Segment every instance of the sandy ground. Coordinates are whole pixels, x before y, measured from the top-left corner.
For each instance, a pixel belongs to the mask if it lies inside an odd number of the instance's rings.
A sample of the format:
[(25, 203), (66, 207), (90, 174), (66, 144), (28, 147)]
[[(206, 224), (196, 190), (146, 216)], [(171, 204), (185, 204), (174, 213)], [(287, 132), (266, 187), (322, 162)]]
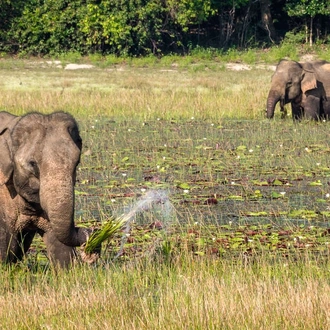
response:
[[(258, 65), (254, 66), (240, 63), (227, 63), (226, 66), (227, 69), (236, 71), (251, 70), (252, 68), (265, 69), (275, 71), (276, 66), (274, 65)], [(91, 69), (95, 67), (93, 65), (85, 64), (68, 64), (63, 68), (66, 70), (72, 70), (87, 69)], [(61, 65), (57, 60), (55, 64), (55, 61), (54, 64), (59, 65), (57, 66)]]
[[(70, 63), (65, 65), (60, 61), (56, 60), (54, 61), (41, 61), (31, 62), (31, 64), (39, 65), (47, 67), (47, 66), (51, 66), (59, 68), (64, 68), (64, 70), (86, 70), (95, 68), (95, 66), (91, 64), (78, 64)], [(233, 62), (229, 63), (224, 64), (228, 70), (239, 71), (249, 71), (253, 69), (262, 69), (266, 70), (275, 71), (276, 69), (276, 65), (258, 64), (252, 65), (241, 63), (236, 63)], [(306, 54), (299, 59), (303, 62), (307, 61), (311, 61), (316, 60), (315, 56), (310, 54)], [(171, 66), (175, 67), (175, 64)]]

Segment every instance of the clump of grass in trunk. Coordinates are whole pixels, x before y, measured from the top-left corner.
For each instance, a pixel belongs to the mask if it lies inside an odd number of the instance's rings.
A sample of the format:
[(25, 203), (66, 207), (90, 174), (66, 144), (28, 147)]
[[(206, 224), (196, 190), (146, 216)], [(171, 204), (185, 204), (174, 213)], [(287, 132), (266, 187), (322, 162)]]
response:
[(95, 250), (99, 249), (99, 248), (104, 241), (112, 237), (122, 229), (127, 220), (125, 217), (118, 217), (120, 218), (111, 217), (109, 220), (104, 223), (100, 229), (100, 230), (95, 231), (89, 238), (86, 243), (84, 248), (84, 252), (88, 255), (92, 254)]

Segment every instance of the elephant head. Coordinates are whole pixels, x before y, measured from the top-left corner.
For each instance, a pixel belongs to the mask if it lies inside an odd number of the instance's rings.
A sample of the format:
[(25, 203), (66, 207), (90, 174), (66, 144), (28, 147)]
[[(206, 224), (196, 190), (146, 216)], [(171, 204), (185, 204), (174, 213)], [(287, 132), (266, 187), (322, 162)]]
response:
[(276, 104), (280, 102), (281, 110), (284, 111), (284, 105), (291, 102), (292, 107), (293, 117), (299, 116), (299, 113), (303, 96), (306, 92), (317, 88), (317, 84), (316, 75), (311, 64), (307, 63), (300, 63), (289, 60), (281, 60), (277, 66), (275, 73), (272, 77), (271, 86), (267, 100), (267, 118), (273, 118)]
[[(17, 117), (5, 112), (0, 112), (0, 187), (6, 184), (13, 199), (19, 196), (21, 208), (18, 212), (30, 218), (29, 226), (36, 227), (37, 231), (43, 235), (52, 260), (66, 266), (70, 261), (74, 252), (73, 247), (82, 245), (87, 239), (89, 234), (88, 230), (74, 226), (74, 188), (76, 177), (76, 168), (80, 160), (82, 143), (77, 124), (72, 116), (63, 112), (57, 112), (47, 115), (36, 113), (31, 113), (22, 117)], [(23, 223), (20, 226), (23, 230), (27, 223)], [(33, 220), (36, 218), (44, 220)], [(20, 217), (17, 222), (21, 221)]]

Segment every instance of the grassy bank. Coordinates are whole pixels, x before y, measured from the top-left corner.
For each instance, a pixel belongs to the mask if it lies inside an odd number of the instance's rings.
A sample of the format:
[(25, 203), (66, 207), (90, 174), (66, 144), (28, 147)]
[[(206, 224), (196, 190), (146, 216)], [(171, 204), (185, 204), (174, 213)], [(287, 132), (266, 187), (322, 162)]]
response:
[(95, 68), (91, 70), (65, 70), (53, 64), (23, 61), (20, 67), (7, 66), (1, 70), (2, 82), (1, 108), (16, 113), (22, 113), (33, 110), (38, 111), (48, 111), (64, 109), (77, 115), (81, 118), (92, 116), (105, 116), (125, 120), (133, 118), (138, 120), (194, 118), (206, 120), (220, 120), (224, 118), (261, 118), (265, 107), (264, 95), (266, 94), (272, 71), (268, 69), (262, 69), (251, 71), (226, 70), (223, 64), (209, 62), (204, 64), (198, 64), (183, 68), (170, 66), (151, 68), (134, 68), (126, 65), (120, 66), (111, 66), (107, 68)]

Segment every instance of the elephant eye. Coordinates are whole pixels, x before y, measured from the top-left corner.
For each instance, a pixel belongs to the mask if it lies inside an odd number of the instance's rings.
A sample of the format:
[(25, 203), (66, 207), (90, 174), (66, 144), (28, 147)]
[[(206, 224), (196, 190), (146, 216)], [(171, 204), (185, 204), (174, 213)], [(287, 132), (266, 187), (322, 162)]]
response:
[(40, 173), (39, 172), (39, 168), (35, 160), (30, 160), (29, 163), (29, 167), (31, 171), (32, 174), (38, 178), (39, 178)]

